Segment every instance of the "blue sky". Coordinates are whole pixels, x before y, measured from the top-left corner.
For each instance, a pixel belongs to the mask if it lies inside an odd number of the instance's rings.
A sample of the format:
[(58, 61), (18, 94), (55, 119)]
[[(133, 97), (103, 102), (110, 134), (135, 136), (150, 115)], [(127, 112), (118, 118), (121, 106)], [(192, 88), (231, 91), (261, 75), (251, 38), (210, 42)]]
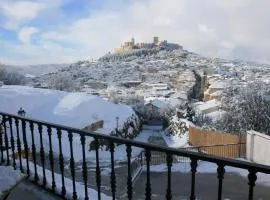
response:
[(82, 59), (88, 59), (97, 58), (134, 36), (137, 41), (151, 41), (153, 36), (157, 35), (162, 39), (181, 44), (188, 50), (194, 51), (203, 55), (213, 57), (236, 58), (266, 62), (270, 62), (270, 40), (269, 36), (270, 14), (268, 10), (270, 4), (268, 0), (193, 0), (0, 0), (0, 63), (14, 64), (18, 65), (73, 62)]

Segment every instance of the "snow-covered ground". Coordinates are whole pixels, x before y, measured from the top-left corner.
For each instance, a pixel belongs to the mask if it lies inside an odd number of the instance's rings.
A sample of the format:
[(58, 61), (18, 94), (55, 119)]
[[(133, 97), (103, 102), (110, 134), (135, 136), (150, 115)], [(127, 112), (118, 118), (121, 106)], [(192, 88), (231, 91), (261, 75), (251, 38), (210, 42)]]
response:
[[(15, 115), (21, 106), (26, 112), (26, 116), (35, 119), (73, 127), (81, 129), (98, 120), (104, 120), (104, 124), (103, 128), (98, 130), (99, 133), (108, 134), (116, 128), (116, 117), (119, 117), (119, 129), (125, 121), (135, 113), (130, 107), (119, 104), (114, 104), (98, 97), (84, 93), (69, 93), (60, 91), (40, 89), (21, 86), (4, 86), (0, 88), (0, 111), (10, 113)], [(82, 160), (82, 152), (80, 136), (76, 134), (73, 134), (73, 148), (75, 161), (79, 161)], [(64, 130), (62, 133), (62, 144), (64, 157), (70, 158), (70, 153), (68, 135)], [(52, 144), (54, 153), (58, 156), (59, 150), (58, 137), (54, 128), (52, 134)], [(49, 138), (47, 134), (47, 130), (43, 126), (43, 143), (46, 154), (49, 150)], [(93, 139), (90, 137), (86, 137), (86, 157), (93, 160), (94, 152), (88, 152), (89, 147), (88, 146)], [(37, 126), (35, 126), (34, 131), (35, 132), (34, 136), (36, 147), (39, 148), (40, 142)], [(28, 123), (26, 131), (27, 135), (28, 144), (31, 148), (31, 136), (29, 127)], [(122, 155), (122, 151), (120, 151), (119, 155)], [(12, 130), (16, 130), (14, 126)]]
[(2, 195), (13, 187), (20, 181), (22, 180), (24, 175), (19, 172), (20, 171), (16, 171), (10, 166), (0, 166), (0, 199)]
[[(199, 163), (198, 161), (197, 173), (217, 173), (217, 164), (201, 161)], [(189, 173), (190, 171), (190, 163), (177, 163), (172, 165), (172, 172), (176, 172)], [(270, 186), (270, 174), (258, 173), (257, 174), (257, 179), (256, 184), (262, 184), (260, 185)], [(241, 169), (233, 167), (226, 166), (225, 169), (226, 173), (228, 173), (229, 172), (238, 174), (244, 177), (247, 177), (248, 175), (248, 171), (244, 169)], [(167, 166), (166, 164), (163, 164), (159, 165), (152, 165), (149, 169), (153, 172), (167, 172)]]

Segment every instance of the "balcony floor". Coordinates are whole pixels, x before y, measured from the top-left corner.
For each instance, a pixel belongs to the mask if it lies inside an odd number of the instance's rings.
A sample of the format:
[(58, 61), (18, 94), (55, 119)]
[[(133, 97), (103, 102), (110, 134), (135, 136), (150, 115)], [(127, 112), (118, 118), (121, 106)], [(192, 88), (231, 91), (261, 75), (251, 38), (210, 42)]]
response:
[[(247, 179), (237, 174), (231, 173), (226, 173), (223, 184), (223, 200), (244, 200), (248, 199), (248, 188)], [(196, 176), (196, 197), (201, 200), (213, 200), (217, 199), (217, 192), (218, 182), (217, 175), (213, 173), (197, 173)], [(189, 199), (190, 191), (190, 187), (191, 173), (177, 173), (173, 172), (172, 175), (172, 189), (173, 199), (177, 199), (184, 200)], [(165, 198), (167, 184), (167, 173), (163, 173), (151, 172), (151, 177), (152, 199), (155, 200), (164, 200)], [(134, 186), (134, 199), (141, 200), (145, 199), (144, 194), (145, 194), (146, 172), (143, 172), (136, 182)], [(256, 185), (254, 194), (254, 200), (270, 200), (270, 187), (266, 187), (261, 185)]]
[(60, 200), (60, 198), (55, 195), (52, 194), (45, 190), (40, 188), (41, 187), (36, 186), (32, 183), (28, 181), (25, 181), (20, 184), (14, 189), (12, 191), (7, 199), (8, 200), (16, 200), (20, 199), (35, 200)]

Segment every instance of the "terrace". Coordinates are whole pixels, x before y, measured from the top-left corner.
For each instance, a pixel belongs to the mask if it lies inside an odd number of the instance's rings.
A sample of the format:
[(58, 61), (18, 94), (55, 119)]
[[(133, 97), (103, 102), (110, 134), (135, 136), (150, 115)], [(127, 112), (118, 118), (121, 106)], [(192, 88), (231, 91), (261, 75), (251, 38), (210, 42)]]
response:
[[(0, 136), (0, 156), (1, 166), (9, 166), (25, 175), (28, 180), (53, 194), (57, 194), (59, 198), (68, 199), (138, 199), (142, 198), (149, 199), (156, 199), (156, 193), (159, 193), (159, 199), (188, 199), (192, 200), (199, 199), (206, 193), (208, 199), (222, 199), (225, 191), (226, 195), (232, 191), (227, 189), (232, 187), (237, 190), (245, 197), (242, 198), (251, 200), (259, 198), (254, 191), (256, 181), (260, 181), (261, 173), (266, 174), (270, 174), (270, 167), (245, 161), (215, 156), (204, 153), (205, 149), (200, 150), (176, 149), (130, 140), (123, 139), (106, 135), (94, 133), (90, 133), (79, 129), (18, 116), (5, 113), (0, 113), (2, 121), (2, 130)], [(102, 157), (103, 155), (100, 150), (101, 144), (107, 141), (110, 158), (110, 163), (106, 165), (107, 174), (104, 178), (104, 163)], [(126, 155), (121, 155), (125, 158), (119, 167), (115, 157), (116, 153), (115, 150), (118, 145), (124, 145)], [(247, 172), (246, 191), (243, 184), (246, 180), (235, 176), (226, 168), (236, 168)], [(216, 174), (209, 175), (198, 173), (201, 169), (200, 162), (206, 163), (209, 166), (216, 169)], [(95, 160), (90, 164), (87, 159), (89, 141), (94, 141)], [(74, 152), (74, 140), (79, 139), (81, 143), (81, 151)], [(167, 170), (160, 174), (156, 174), (155, 165), (161, 165)], [(260, 191), (264, 193), (263, 199), (269, 198), (268, 189), (258, 186)], [(181, 166), (185, 166), (185, 170), (191, 171), (190, 174), (182, 174)], [(182, 187), (189, 191), (188, 194), (180, 195)], [(107, 182), (110, 188), (104, 188), (102, 183)], [(63, 145), (65, 140), (69, 142), (69, 148)], [(142, 152), (135, 156), (132, 152), (139, 152), (140, 149)], [(83, 158), (79, 161), (74, 156)], [(125, 194), (119, 196), (120, 190)], [(175, 166), (179, 166), (179, 173), (176, 169)], [(65, 151), (69, 149), (69, 157)], [(179, 187), (179, 191), (175, 191), (175, 187)], [(217, 186), (212, 188), (211, 184)], [(142, 173), (143, 176), (137, 176)], [(165, 187), (162, 187), (164, 181)]]

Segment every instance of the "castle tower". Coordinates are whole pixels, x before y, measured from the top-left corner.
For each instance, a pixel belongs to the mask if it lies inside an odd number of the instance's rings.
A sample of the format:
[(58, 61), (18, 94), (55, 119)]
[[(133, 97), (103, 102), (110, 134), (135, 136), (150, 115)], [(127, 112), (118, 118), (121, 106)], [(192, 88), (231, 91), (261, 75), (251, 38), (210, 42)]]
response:
[(153, 38), (153, 42), (156, 46), (159, 42), (159, 37), (158, 36), (154, 36)]

